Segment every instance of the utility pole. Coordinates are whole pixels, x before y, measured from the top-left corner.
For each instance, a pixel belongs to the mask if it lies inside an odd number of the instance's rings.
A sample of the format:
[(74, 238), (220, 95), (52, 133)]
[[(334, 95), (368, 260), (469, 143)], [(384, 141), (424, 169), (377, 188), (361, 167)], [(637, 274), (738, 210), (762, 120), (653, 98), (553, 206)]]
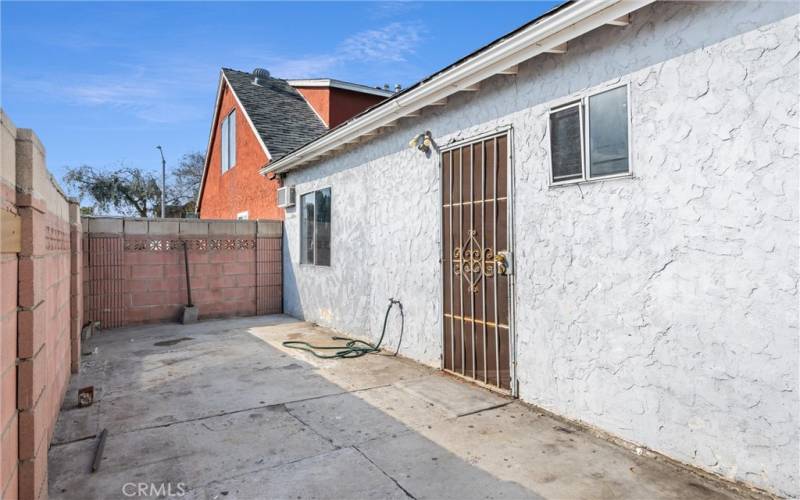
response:
[(165, 167), (166, 163), (164, 158), (163, 151), (162, 147), (160, 145), (155, 147), (160, 151), (162, 162), (162, 175), (161, 198), (161, 218), (165, 218)]

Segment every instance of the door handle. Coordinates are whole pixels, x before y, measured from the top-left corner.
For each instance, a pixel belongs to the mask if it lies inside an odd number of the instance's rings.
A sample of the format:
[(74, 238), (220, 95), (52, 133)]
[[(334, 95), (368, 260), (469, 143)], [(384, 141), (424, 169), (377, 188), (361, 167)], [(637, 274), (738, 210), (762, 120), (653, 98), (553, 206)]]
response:
[(496, 267), (498, 275), (502, 275), (507, 276), (512, 274), (513, 268), (513, 262), (511, 252), (507, 251), (499, 251), (495, 256)]

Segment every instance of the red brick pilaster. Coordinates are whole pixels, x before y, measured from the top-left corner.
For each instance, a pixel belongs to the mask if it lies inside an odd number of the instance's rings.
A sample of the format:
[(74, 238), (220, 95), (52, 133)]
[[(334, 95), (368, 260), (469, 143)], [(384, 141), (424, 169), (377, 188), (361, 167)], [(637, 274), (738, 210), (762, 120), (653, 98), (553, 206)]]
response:
[(41, 466), (42, 454), (46, 455), (47, 451), (43, 394), (46, 384), (46, 362), (47, 354), (45, 346), (47, 316), (45, 274), (45, 244), (46, 224), (41, 202), (30, 195), (19, 195), (17, 199), (21, 223), (22, 243), (18, 264), (18, 360), (17, 405), (19, 413), (19, 498), (39, 498), (44, 487)]
[(70, 228), (70, 362), (71, 373), (78, 373), (80, 368), (81, 338), (81, 331), (83, 320), (83, 266), (82, 247), (83, 243), (79, 202), (70, 201), (69, 206)]
[[(18, 240), (14, 237), (10, 238), (6, 235), (19, 236), (20, 232), (15, 189), (15, 172), (0, 168), (0, 226), (4, 238), (0, 245), (0, 498), (18, 498), (18, 417), (16, 400), (17, 392), (17, 327), (18, 317), (17, 306)], [(9, 148), (13, 152), (15, 147), (16, 129), (0, 109), (0, 138), (2, 158), (6, 159)]]
[(16, 140), (16, 205), (20, 219), (21, 245), (18, 253), (17, 286), (17, 376), (16, 404), (18, 415), (18, 498), (39, 500), (47, 497), (47, 451), (52, 431), (68, 376), (68, 357), (60, 355), (67, 343), (58, 344), (68, 320), (67, 262), (61, 260), (66, 254), (68, 227), (65, 200), (47, 172), (44, 162), (44, 148), (31, 130), (18, 128)]

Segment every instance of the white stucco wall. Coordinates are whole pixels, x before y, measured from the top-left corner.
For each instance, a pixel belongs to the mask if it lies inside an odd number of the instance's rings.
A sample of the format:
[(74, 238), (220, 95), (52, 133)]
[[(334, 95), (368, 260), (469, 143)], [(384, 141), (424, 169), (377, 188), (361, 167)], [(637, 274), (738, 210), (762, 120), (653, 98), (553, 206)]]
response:
[[(521, 66), (518, 76), (496, 76), (475, 93), (459, 94), (443, 107), (426, 110), (421, 117), (404, 121), (393, 131), (341, 155), (289, 175), (285, 181), (301, 194), (321, 186), (333, 187), (332, 267), (300, 266), (297, 210), (286, 212), (285, 310), (289, 313), (360, 337), (377, 339), (389, 296), (403, 300), (407, 323), (400, 353), (435, 366), (440, 365), (439, 162), (407, 148), (410, 137), (430, 129), (439, 145), (511, 124), (514, 177), (515, 297), (519, 397), (565, 416), (580, 420), (693, 465), (790, 496), (800, 496), (798, 418), (798, 243), (799, 237), (798, 70), (800, 46), (796, 3), (698, 3), (660, 3), (633, 13), (631, 26), (601, 28), (569, 44), (568, 54), (542, 56)], [(548, 187), (547, 110), (589, 89), (620, 81), (631, 82), (633, 178), (557, 188)], [(397, 322), (387, 336), (389, 346), (398, 342)]]

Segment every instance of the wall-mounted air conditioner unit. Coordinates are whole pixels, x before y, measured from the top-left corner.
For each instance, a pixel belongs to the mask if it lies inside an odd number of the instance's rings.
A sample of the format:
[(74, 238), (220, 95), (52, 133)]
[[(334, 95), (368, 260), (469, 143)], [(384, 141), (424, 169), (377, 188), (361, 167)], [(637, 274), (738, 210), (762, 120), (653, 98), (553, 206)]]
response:
[(277, 203), (278, 207), (283, 208), (287, 208), (295, 205), (295, 188), (292, 186), (285, 186), (277, 189)]

